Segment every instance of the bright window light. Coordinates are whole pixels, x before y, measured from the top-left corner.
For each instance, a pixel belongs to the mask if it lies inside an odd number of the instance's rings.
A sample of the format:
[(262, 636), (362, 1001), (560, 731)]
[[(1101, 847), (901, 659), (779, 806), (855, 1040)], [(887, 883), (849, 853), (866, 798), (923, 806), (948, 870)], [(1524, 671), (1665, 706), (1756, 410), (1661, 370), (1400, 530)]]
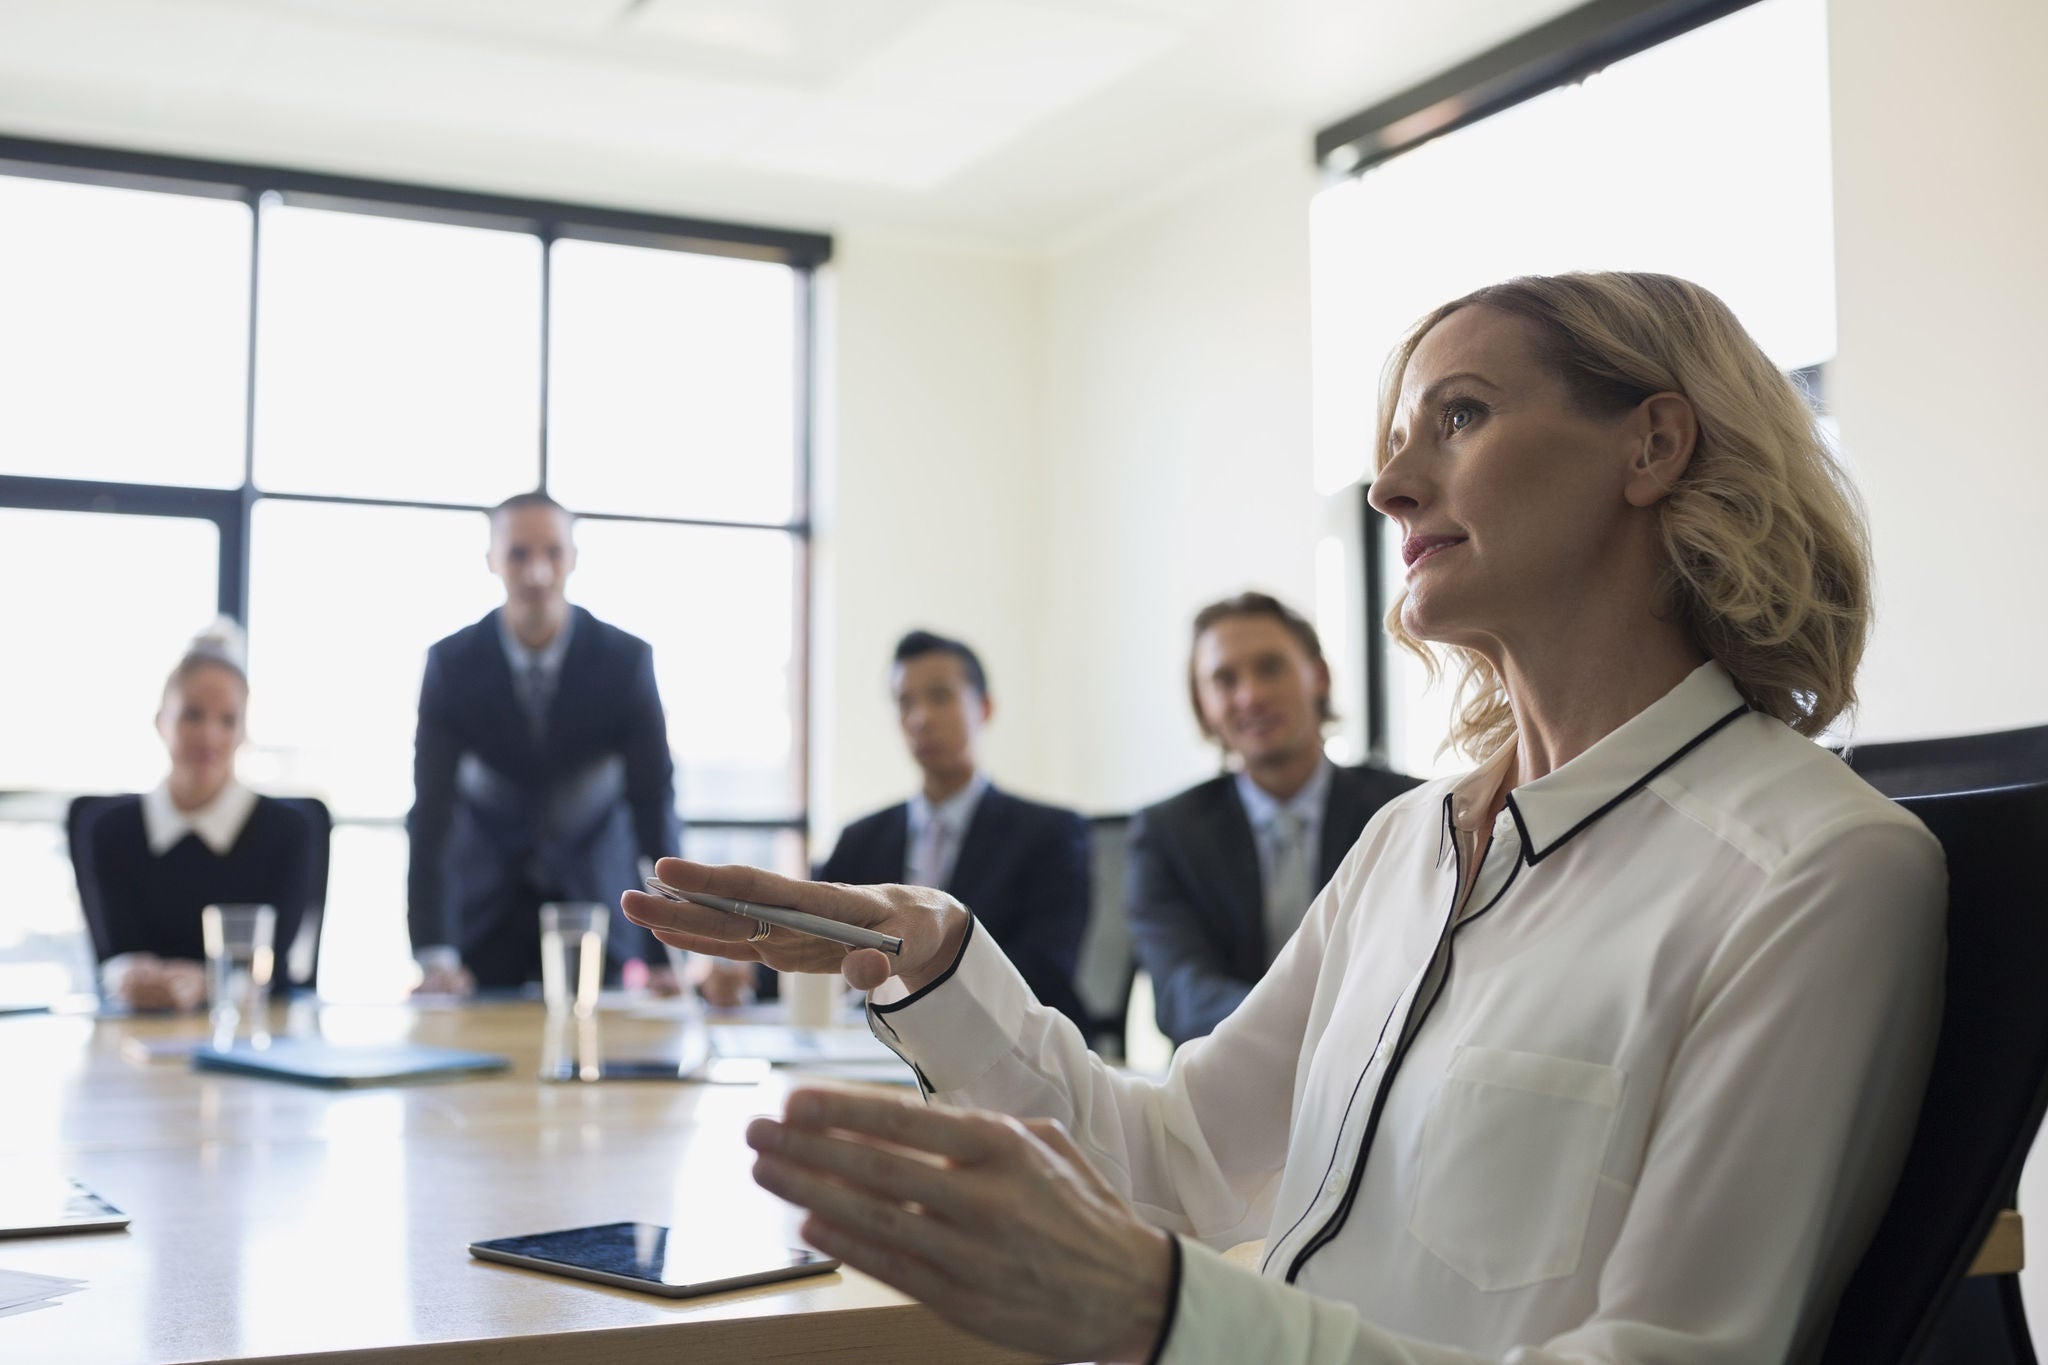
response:
[(551, 257), (550, 476), (555, 495), (575, 510), (781, 524), (796, 513), (796, 272), (779, 264), (576, 240), (554, 243)]
[[(1833, 235), (1825, 21), (1823, 0), (1767, 0), (1624, 61), (1579, 85), (1550, 92), (1380, 165), (1317, 196), (1311, 216), (1316, 471), (1319, 488), (1329, 495), (1367, 478), (1382, 366), (1406, 330), (1433, 307), (1480, 286), (1521, 274), (1614, 269), (1658, 271), (1690, 278), (1720, 294), (1779, 365), (1788, 371), (1827, 362), (1835, 351)], [(1417, 774), (1458, 770), (1463, 760), (1436, 753), (1450, 716), (1444, 688), (1425, 692), (1421, 667), (1397, 648), (1389, 648), (1393, 765)], [(1389, 584), (1403, 581), (1397, 546), (1390, 536)]]
[(260, 254), (255, 479), (266, 490), (434, 502), (491, 503), (539, 483), (541, 246), (532, 234), (287, 205), (270, 199), (262, 207)]
[(0, 175), (0, 425), (0, 474), (224, 487), (240, 485), (244, 468), (251, 225), (249, 207), (240, 201)]

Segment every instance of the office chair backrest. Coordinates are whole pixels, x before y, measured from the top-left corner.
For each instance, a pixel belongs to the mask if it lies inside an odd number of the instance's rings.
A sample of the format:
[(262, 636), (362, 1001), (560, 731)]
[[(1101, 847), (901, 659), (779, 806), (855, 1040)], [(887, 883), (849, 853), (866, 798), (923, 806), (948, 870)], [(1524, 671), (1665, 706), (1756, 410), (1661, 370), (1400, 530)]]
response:
[[(285, 797), (277, 800), (302, 814), (312, 834), (308, 860), (309, 882), (306, 907), (295, 942), (284, 951), (287, 981), (296, 986), (316, 986), (318, 952), (328, 881), (332, 819), (327, 806), (315, 797)], [(84, 856), (84, 833), (103, 808), (130, 797), (119, 795), (83, 795), (73, 798), (66, 809), (67, 846), (78, 887), (81, 905), (99, 960), (109, 955), (104, 899), (94, 877), (90, 859)]]
[(308, 863), (309, 884), (305, 909), (296, 940), (286, 955), (286, 978), (293, 985), (317, 989), (319, 950), (325, 919), (324, 910), (328, 888), (332, 823), (331, 813), (322, 800), (310, 797), (277, 797), (283, 805), (298, 811), (307, 822), (311, 835)]
[[(2020, 1171), (2048, 1104), (2048, 874), (2040, 854), (2048, 845), (2048, 783), (1901, 800), (1936, 834), (1947, 854), (1950, 893), (1945, 1003), (1932, 1075), (1903, 1173), (1871, 1245), (1842, 1296), (1822, 1365), (1902, 1365), (1920, 1360), (1997, 1213), (2015, 1199)], [(2014, 1284), (2002, 1286), (2005, 1328), (2016, 1334), (1998, 1358), (2033, 1361)]]
[(1124, 906), (1124, 862), (1129, 820), (1126, 816), (1095, 817), (1091, 822), (1092, 896), (1090, 919), (1081, 945), (1075, 976), (1076, 991), (1095, 1022), (1096, 1036), (1113, 1043), (1120, 1054), (1124, 1045), (1124, 1025), (1135, 969), (1135, 957)]
[(1849, 746), (1842, 754), (1853, 770), (1884, 793), (1895, 798), (1974, 791), (2023, 784), (2048, 782), (2048, 725), (2000, 732)]
[(67, 847), (78, 889), (81, 906), (94, 945), (96, 962), (109, 956), (104, 902), (92, 870), (90, 859), (85, 856), (84, 832), (103, 808), (124, 798), (116, 795), (81, 795), (70, 800), (66, 812), (66, 831)]

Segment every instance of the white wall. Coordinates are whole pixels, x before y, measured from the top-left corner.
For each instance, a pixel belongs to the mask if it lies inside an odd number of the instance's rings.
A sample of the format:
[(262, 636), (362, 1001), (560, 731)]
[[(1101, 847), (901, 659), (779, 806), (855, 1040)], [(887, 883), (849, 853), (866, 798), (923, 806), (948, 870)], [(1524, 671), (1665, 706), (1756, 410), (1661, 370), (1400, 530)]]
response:
[(1050, 726), (1035, 667), (1046, 504), (1053, 490), (1043, 471), (1043, 268), (1031, 259), (849, 233), (840, 236), (822, 288), (820, 430), (815, 542), (813, 848), (822, 856), (843, 822), (912, 793), (916, 775), (898, 733), (886, 689), (890, 651), (902, 632), (916, 625), (958, 635), (976, 647), (989, 671), (998, 714), (985, 739), (987, 765), (1010, 785), (1032, 791), (1050, 781), (1039, 734)]
[(905, 627), (922, 624), (967, 638), (985, 657), (998, 707), (983, 753), (990, 773), (1010, 788), (1091, 811), (1124, 811), (1214, 771), (1215, 756), (1197, 735), (1183, 699), (1187, 620), (1203, 601), (1251, 585), (1310, 608), (1322, 504), (1314, 491), (1309, 443), (1308, 204), (1316, 185), (1305, 133), (1259, 143), (1105, 221), (1046, 259), (979, 254), (923, 243), (842, 234), (827, 286), (818, 529), (814, 850), (822, 853), (845, 820), (908, 794), (915, 782), (882, 689), (890, 644)]
[(2048, 220), (2048, 93), (2038, 67), (2048, 48), (2048, 7), (2039, 0), (1833, 0), (1830, 17), (1840, 351), (1832, 380), (1846, 457), (1868, 502), (1879, 571), (1879, 621), (1862, 679), (1864, 703), (1857, 732), (1864, 740), (1984, 730), (2048, 722), (2048, 540), (2039, 527), (2048, 499), (2048, 434), (2033, 413), (2048, 372), (2048, 253), (2043, 236)]
[(1199, 739), (1185, 700), (1186, 628), (1205, 600), (1256, 585), (1310, 610), (1322, 506), (1314, 488), (1310, 446), (1308, 206), (1317, 184), (1305, 132), (1268, 140), (1225, 158), (1069, 244), (1049, 264), (1046, 325), (1048, 438), (1042, 477), (1050, 493), (1039, 667), (1049, 795), (1091, 811), (1125, 811), (1215, 771), (1215, 753)]

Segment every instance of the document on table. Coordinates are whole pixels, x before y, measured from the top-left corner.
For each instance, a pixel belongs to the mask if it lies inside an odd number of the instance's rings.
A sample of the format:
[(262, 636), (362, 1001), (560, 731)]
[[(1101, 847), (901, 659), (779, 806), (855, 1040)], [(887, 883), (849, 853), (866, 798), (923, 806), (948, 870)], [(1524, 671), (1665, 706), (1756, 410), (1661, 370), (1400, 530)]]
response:
[(713, 1054), (721, 1058), (758, 1058), (780, 1066), (856, 1065), (879, 1063), (901, 1064), (896, 1055), (865, 1029), (845, 1028), (808, 1029), (781, 1025), (723, 1025), (708, 1030)]
[(52, 1305), (58, 1297), (83, 1288), (86, 1281), (0, 1269), (0, 1317)]

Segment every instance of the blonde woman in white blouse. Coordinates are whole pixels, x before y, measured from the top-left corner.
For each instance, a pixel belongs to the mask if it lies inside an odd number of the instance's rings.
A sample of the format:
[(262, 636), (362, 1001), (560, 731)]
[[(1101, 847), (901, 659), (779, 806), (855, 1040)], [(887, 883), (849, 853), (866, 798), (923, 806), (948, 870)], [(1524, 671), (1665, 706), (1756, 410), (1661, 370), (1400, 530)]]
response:
[[(822, 913), (904, 937), (900, 960), (777, 932), (749, 943), (747, 922), (629, 894), (627, 910), (681, 947), (802, 970), (839, 970), (869, 994), (872, 1027), (916, 1067), (927, 1105), (809, 1090), (750, 1130), (761, 1185), (807, 1208), (814, 1243), (991, 1339), (1050, 1357), (1130, 1361), (1739, 1365), (1812, 1358), (1903, 1161), (1938, 1026), (1945, 882), (1941, 850), (1924, 828), (1866, 787), (1812, 738), (1850, 705), (1869, 612), (1868, 562), (1855, 505), (1802, 399), (1711, 293), (1667, 276), (1602, 274), (1513, 280), (1446, 305), (1422, 321), (1389, 363), (1372, 504), (1399, 526), (1409, 577), (1389, 624), (1462, 688), (1454, 742), (1479, 760), (1471, 772), (1408, 792), (1375, 817), (1270, 973), (1213, 1036), (1182, 1048), (1161, 1083), (1126, 1077), (1093, 1058), (1069, 1023), (1035, 1001), (965, 908), (935, 890), (805, 885), (749, 869), (662, 863), (671, 884)], [(1263, 1237), (1256, 1270), (1217, 1252)]]

